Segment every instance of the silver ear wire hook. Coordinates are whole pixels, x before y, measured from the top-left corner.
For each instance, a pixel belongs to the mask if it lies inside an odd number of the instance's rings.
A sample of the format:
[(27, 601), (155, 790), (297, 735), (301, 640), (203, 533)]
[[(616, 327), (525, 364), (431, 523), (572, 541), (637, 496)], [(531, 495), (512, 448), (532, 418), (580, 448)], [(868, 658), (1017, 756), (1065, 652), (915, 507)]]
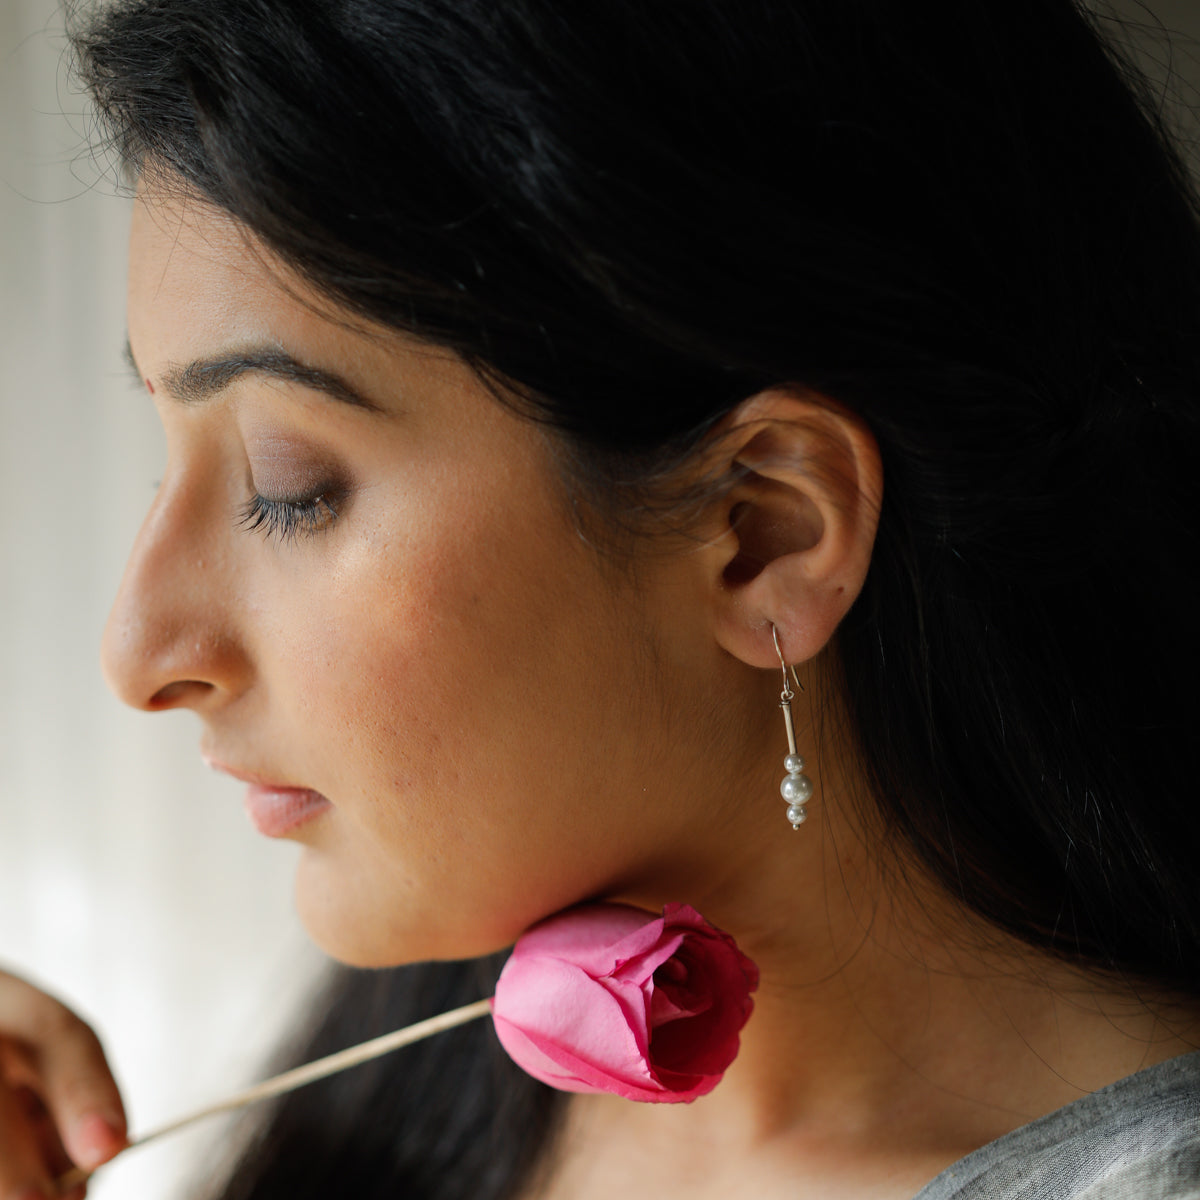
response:
[(788, 802), (787, 817), (794, 831), (807, 819), (805, 804), (814, 791), (812, 781), (803, 773), (805, 766), (804, 759), (798, 754), (791, 704), (794, 694), (790, 682), (795, 682), (797, 688), (803, 690), (793, 665), (790, 669), (784, 658), (775, 624), (771, 624), (773, 642), (780, 662), (783, 679), (783, 686), (780, 696), (780, 706), (783, 711), (788, 745), (788, 753), (784, 761), (786, 775), (780, 786), (781, 795)]
[(780, 706), (783, 711), (789, 750), (789, 755), (797, 755), (797, 749), (791, 705), (795, 693), (791, 689), (787, 665), (783, 657), (776, 629), (773, 623), (771, 629), (774, 645), (781, 664), (783, 687), (780, 696)]
[(780, 663), (783, 676), (783, 690), (781, 694), (781, 700), (789, 701), (794, 698), (789, 682), (789, 669), (791, 675), (791, 679), (795, 684), (797, 689), (802, 692), (805, 690), (802, 684), (799, 680), (794, 666), (789, 668), (784, 659), (775, 625), (772, 623), (771, 628), (773, 641)]
[[(777, 654), (779, 658), (783, 677), (783, 689), (781, 693), (781, 704), (789, 704), (794, 695), (789, 684), (787, 664), (784, 660), (775, 625), (772, 622), (771, 629), (772, 637)], [(789, 733), (789, 742), (792, 746), (794, 753), (794, 739)], [(791, 726), (789, 720), (789, 732)]]

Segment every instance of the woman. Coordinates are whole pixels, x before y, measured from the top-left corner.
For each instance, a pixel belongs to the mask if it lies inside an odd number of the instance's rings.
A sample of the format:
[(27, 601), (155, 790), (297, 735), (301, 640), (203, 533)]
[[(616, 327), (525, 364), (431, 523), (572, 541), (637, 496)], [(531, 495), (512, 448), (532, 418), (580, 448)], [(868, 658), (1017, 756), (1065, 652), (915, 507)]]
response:
[[(693, 905), (755, 958), (763, 977), (739, 1058), (712, 1096), (678, 1108), (554, 1094), (497, 1063), (487, 1029), (465, 1031), (285, 1104), (246, 1154), (224, 1196), (729, 1196), (1200, 1196), (1198, 823), (1185, 736), (1195, 725), (1194, 519), (1200, 258), (1195, 196), (1136, 75), (1069, 0), (981, 3), (728, 0), (474, 3), (469, 0), (126, 0), (76, 33), (83, 75), (137, 188), (129, 296), (130, 352), (168, 431), (169, 462), (105, 635), (105, 667), (116, 692), (138, 708), (195, 710), (209, 761), (248, 783), (248, 810), (261, 832), (301, 842), (297, 905), (318, 944), (353, 966), (430, 965), (349, 978), (306, 1052), (485, 994), (505, 946), (540, 918), (586, 899)], [(120, 1102), (88, 1035), (67, 1024), (87, 1052), (51, 1054), (37, 1083), (54, 1128), (40, 1144), (8, 1101), (9, 1189), (46, 1182), (67, 1155), (93, 1164), (120, 1147)], [(778, 702), (791, 677), (805, 779), (778, 801), (788, 748)], [(8, 1031), (45, 1019), (51, 1002), (9, 982)]]

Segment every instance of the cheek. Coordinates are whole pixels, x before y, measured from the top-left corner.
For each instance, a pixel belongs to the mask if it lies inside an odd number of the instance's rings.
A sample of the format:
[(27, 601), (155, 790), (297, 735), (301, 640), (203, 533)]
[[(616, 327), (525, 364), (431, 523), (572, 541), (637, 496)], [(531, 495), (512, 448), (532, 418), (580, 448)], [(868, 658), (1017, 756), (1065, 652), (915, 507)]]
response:
[(563, 683), (564, 654), (547, 653), (563, 623), (557, 611), (575, 607), (555, 585), (555, 575), (575, 576), (561, 546), (519, 533), (545, 517), (544, 512), (522, 512), (495, 500), (482, 506), (416, 510), (401, 505), (388, 533), (376, 533), (343, 552), (308, 603), (301, 636), (294, 644), (300, 675), (293, 693), (301, 711), (324, 714), (338, 738), (338, 759), (350, 774), (395, 772), (386, 782), (403, 792), (415, 784), (452, 786), (478, 771), (475, 744), (494, 745), (497, 725), (511, 735), (526, 711), (531, 728)]
[(531, 922), (598, 889), (616, 872), (625, 846), (611, 835), (614, 804), (641, 791), (629, 787), (597, 731), (596, 693), (628, 686), (598, 651), (612, 648), (622, 603), (552, 501), (494, 493), (488, 504), (392, 506), (393, 520), (339, 553), (337, 563), (290, 605), (272, 645), (286, 648), (275, 669), (289, 678), (273, 691), (292, 706), (291, 728), (312, 730), (304, 754), (316, 772), (311, 778), (338, 806), (328, 829), (308, 849), (301, 874), (301, 905), (315, 937), (340, 957), (365, 963), (480, 953), (509, 943)]

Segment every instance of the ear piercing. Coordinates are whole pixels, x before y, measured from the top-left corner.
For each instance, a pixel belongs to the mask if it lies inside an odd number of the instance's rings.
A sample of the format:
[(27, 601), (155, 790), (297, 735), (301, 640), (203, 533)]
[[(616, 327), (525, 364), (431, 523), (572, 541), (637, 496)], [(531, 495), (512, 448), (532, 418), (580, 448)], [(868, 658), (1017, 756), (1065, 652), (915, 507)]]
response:
[(780, 706), (783, 711), (789, 752), (784, 760), (786, 774), (780, 785), (780, 793), (788, 805), (786, 816), (795, 832), (807, 818), (806, 803), (812, 795), (814, 788), (811, 779), (804, 774), (805, 760), (798, 754), (791, 705), (794, 694), (791, 687), (792, 680), (803, 691), (793, 667), (789, 669), (784, 659), (776, 629), (772, 623), (772, 637), (781, 666), (783, 678), (783, 689), (780, 696)]

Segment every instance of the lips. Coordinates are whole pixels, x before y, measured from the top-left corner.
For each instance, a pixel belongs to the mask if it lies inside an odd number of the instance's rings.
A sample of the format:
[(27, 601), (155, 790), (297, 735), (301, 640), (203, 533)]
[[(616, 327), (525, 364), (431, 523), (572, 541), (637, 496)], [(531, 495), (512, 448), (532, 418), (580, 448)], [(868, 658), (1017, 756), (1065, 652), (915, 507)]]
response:
[(271, 781), (258, 774), (239, 770), (206, 756), (205, 760), (212, 768), (248, 784), (244, 799), (244, 806), (251, 821), (259, 833), (269, 837), (283, 837), (322, 814), (331, 807), (331, 802), (322, 794), (314, 790)]
[(244, 802), (246, 811), (258, 832), (269, 837), (281, 837), (301, 826), (331, 807), (330, 801), (321, 794), (309, 789), (285, 788), (252, 784), (247, 789)]

